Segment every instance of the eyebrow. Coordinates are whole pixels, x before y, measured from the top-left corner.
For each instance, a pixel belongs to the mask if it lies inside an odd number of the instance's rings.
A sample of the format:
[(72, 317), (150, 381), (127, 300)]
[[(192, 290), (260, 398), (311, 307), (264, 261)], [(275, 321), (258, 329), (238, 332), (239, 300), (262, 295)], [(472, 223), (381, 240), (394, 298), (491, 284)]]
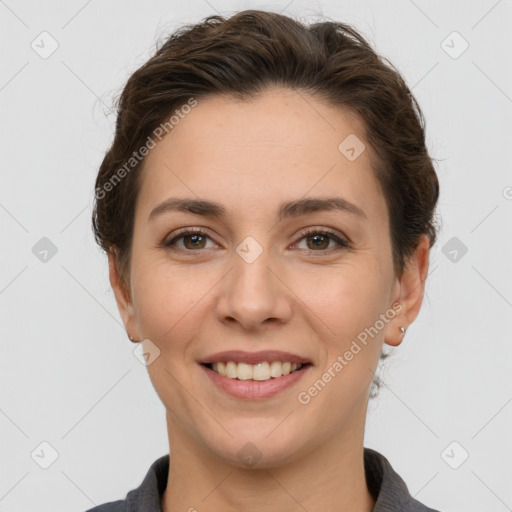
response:
[[(296, 217), (314, 212), (334, 210), (351, 214), (364, 220), (368, 220), (366, 213), (358, 206), (340, 197), (330, 197), (326, 198), (306, 198), (282, 203), (278, 210), (278, 215), (280, 220), (292, 217)], [(165, 212), (174, 211), (179, 211), (214, 218), (223, 219), (227, 217), (227, 211), (221, 204), (216, 202), (192, 198), (169, 198), (158, 205), (149, 213), (148, 222)]]

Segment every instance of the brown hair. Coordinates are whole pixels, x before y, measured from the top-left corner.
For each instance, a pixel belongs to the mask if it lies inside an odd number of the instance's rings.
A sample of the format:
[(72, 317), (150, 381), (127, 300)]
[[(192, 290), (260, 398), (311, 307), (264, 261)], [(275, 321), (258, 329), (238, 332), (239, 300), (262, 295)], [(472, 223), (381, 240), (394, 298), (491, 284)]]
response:
[(117, 118), (114, 141), (102, 161), (96, 180), (96, 192), (92, 221), (96, 241), (105, 251), (116, 250), (121, 282), (129, 283), (129, 268), (136, 199), (138, 195), (143, 158), (132, 156), (144, 147), (155, 129), (182, 105), (210, 94), (226, 94), (243, 99), (254, 97), (273, 84), (312, 94), (330, 104), (357, 113), (364, 122), (367, 140), (375, 153), (374, 171), (385, 197), (390, 217), (390, 232), (395, 273), (401, 275), (422, 234), (428, 235), (431, 247), (435, 242), (438, 229), (433, 216), (439, 193), (439, 182), (425, 145), (424, 118), (419, 106), (400, 74), (388, 60), (378, 55), (355, 29), (341, 22), (327, 21), (306, 25), (281, 14), (257, 10), (245, 10), (227, 18), (213, 15), (194, 25), (183, 26), (165, 40), (150, 59), (130, 76), (117, 103)]

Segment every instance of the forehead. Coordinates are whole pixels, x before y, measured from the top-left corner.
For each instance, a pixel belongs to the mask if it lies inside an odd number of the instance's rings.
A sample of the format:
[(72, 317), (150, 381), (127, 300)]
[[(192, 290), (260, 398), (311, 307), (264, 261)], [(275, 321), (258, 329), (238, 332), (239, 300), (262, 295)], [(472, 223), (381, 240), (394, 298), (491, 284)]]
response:
[(142, 172), (143, 180), (137, 203), (141, 214), (147, 217), (152, 207), (171, 196), (205, 198), (224, 204), (234, 211), (257, 206), (258, 211), (274, 207), (283, 201), (311, 196), (328, 196), (339, 195), (363, 208), (367, 214), (382, 217), (385, 206), (383, 197), (372, 169), (371, 150), (365, 139), (364, 124), (357, 115), (342, 109), (336, 109), (314, 96), (288, 89), (274, 88), (250, 100), (242, 100), (227, 96), (214, 95), (197, 99), (197, 105), (181, 116), (170, 132), (146, 156)]

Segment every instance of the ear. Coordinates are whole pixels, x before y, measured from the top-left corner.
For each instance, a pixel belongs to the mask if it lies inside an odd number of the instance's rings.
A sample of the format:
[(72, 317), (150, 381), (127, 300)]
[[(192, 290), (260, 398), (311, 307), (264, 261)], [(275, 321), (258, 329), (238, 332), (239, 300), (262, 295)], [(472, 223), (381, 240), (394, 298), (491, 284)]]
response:
[(394, 299), (393, 304), (397, 302), (401, 305), (401, 309), (389, 324), (389, 334), (386, 335), (385, 343), (392, 346), (398, 346), (404, 338), (401, 334), (400, 327), (408, 328), (418, 315), (423, 301), (425, 287), (425, 283), (428, 272), (430, 243), (427, 235), (422, 235), (414, 253), (408, 260), (402, 275), (395, 284)]
[(132, 302), (131, 294), (128, 286), (122, 282), (119, 271), (119, 263), (117, 250), (111, 249), (108, 254), (109, 268), (109, 278), (115, 297), (120, 315), (123, 321), (128, 337), (130, 336), (134, 337), (133, 342), (139, 342), (139, 337), (137, 327), (135, 312)]

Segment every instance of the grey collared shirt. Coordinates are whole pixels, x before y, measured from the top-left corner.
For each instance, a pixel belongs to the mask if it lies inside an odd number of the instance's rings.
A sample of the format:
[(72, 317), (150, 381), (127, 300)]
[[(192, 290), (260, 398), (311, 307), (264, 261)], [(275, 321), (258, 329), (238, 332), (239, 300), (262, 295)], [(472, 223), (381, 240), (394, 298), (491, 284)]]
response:
[[(374, 512), (441, 512), (424, 505), (411, 496), (404, 481), (394, 470), (387, 459), (377, 451), (364, 447), (364, 460), (367, 485), (375, 500)], [(128, 492), (126, 499), (106, 503), (88, 510), (87, 512), (162, 512), (160, 504), (167, 482), (170, 458), (168, 454), (156, 460), (150, 467), (140, 486)]]

